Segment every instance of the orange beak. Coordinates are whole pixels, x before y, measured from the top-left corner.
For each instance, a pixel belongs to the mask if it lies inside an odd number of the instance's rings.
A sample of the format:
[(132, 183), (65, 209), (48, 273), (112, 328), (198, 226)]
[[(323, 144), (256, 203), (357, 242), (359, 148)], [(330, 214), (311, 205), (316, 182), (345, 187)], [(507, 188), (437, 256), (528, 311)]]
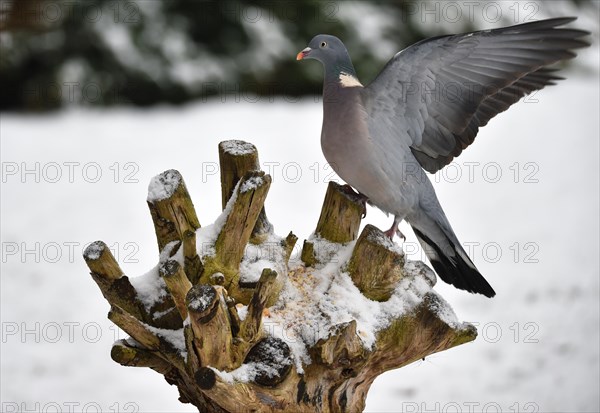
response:
[(298, 53), (296, 57), (296, 60), (302, 60), (309, 54), (312, 49), (308, 47)]

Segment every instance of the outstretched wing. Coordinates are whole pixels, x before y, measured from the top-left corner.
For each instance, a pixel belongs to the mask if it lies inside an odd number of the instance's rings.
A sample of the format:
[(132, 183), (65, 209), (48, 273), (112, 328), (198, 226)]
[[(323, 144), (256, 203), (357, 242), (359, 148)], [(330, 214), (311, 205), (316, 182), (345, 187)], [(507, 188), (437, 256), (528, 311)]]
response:
[(473, 142), (479, 128), (527, 94), (552, 84), (558, 79), (547, 66), (575, 56), (572, 49), (589, 46), (580, 38), (590, 33), (585, 31), (558, 27), (571, 22), (576, 18), (555, 18), (503, 28), (427, 39), (411, 46), (395, 55), (371, 84), (364, 89), (365, 104), (374, 138), (388, 140), (385, 146), (403, 139), (423, 168), (434, 173), (449, 163)]

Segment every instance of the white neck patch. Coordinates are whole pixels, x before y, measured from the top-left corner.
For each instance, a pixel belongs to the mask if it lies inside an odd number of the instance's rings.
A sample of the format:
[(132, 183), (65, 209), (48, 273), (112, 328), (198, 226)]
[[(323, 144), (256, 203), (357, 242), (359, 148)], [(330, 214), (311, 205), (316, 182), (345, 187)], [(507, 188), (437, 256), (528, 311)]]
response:
[(363, 86), (358, 79), (354, 76), (350, 74), (343, 72), (341, 72), (339, 76), (339, 80), (342, 87), (354, 87)]

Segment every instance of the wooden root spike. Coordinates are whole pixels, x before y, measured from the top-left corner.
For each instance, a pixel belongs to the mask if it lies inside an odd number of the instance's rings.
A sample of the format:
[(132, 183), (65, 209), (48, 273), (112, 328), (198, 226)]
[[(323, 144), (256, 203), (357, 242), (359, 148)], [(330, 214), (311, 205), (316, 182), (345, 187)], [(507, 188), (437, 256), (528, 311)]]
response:
[(203, 284), (197, 284), (190, 289), (186, 297), (186, 303), (194, 337), (193, 343), (199, 357), (200, 366), (211, 366), (221, 370), (231, 368), (232, 354), (231, 348), (232, 342), (232, 335), (227, 306), (222, 295), (222, 287)]
[(122, 271), (108, 247), (103, 241), (95, 241), (86, 248), (83, 254), (86, 263), (91, 271), (91, 275), (101, 291), (106, 300), (112, 305), (116, 305), (133, 316), (143, 321), (148, 317), (137, 297), (137, 293), (129, 281), (128, 277), (124, 275)]
[(363, 205), (360, 201), (356, 193), (346, 186), (342, 186), (330, 180), (328, 186), (320, 216), (315, 232), (323, 238), (331, 242), (340, 243), (344, 243), (355, 240), (357, 236), (363, 212)]
[(385, 301), (389, 299), (398, 283), (403, 276), (404, 256), (393, 249), (394, 245), (380, 230), (371, 225), (367, 225), (358, 239), (348, 266), (348, 270), (354, 283), (367, 298), (378, 301)]
[(111, 350), (111, 358), (118, 363), (125, 366), (144, 367), (148, 367), (162, 374), (166, 374), (172, 367), (169, 363), (160, 357), (156, 356), (154, 352), (133, 346), (128, 343), (127, 340), (121, 339), (114, 343)]
[(238, 188), (235, 202), (218, 237), (215, 245), (217, 260), (223, 268), (226, 277), (225, 286), (229, 289), (232, 284), (237, 284), (239, 277), (238, 270), (245, 248), (267, 195), (271, 180), (270, 176), (261, 171), (253, 171), (246, 174), (242, 179)]
[(145, 324), (125, 312), (120, 308), (116, 306), (111, 306), (111, 310), (109, 311), (108, 318), (127, 333), (144, 348), (150, 350), (155, 351), (163, 357), (171, 364), (178, 368), (184, 368), (184, 362), (178, 350), (174, 347), (172, 343), (158, 336), (155, 331), (161, 330), (152, 330), (152, 327)]
[[(356, 239), (360, 225), (362, 215), (364, 211), (364, 205), (357, 194), (353, 190), (347, 186), (342, 186), (330, 180), (328, 186), (317, 226), (315, 230), (315, 234), (327, 241), (335, 243), (346, 243)], [(308, 266), (313, 266), (319, 263), (317, 257), (317, 250), (327, 246), (314, 243), (316, 242), (305, 240), (301, 255), (302, 261)]]
[(301, 253), (301, 259), (304, 264), (308, 267), (314, 267), (319, 262), (316, 258), (315, 246), (312, 241), (304, 240), (303, 247)]
[[(255, 146), (250, 143), (238, 140), (223, 141), (219, 145), (219, 154), (221, 177), (222, 199), (222, 208), (225, 208), (239, 180), (250, 171), (256, 171), (260, 170), (260, 165), (258, 157), (258, 152)], [(268, 220), (265, 210), (263, 205), (260, 211), (251, 233), (252, 238), (255, 243), (259, 243), (266, 235), (273, 232), (273, 226)]]
[(289, 260), (293, 251), (295, 245), (298, 239), (298, 237), (290, 231), (290, 232), (286, 238), (285, 237), (284, 244), (286, 253), (285, 258), (286, 263), (289, 263)]
[(149, 186), (147, 202), (154, 224), (159, 249), (160, 253), (169, 242), (179, 240), (183, 242), (183, 246), (185, 261), (185, 272), (192, 283), (196, 283), (203, 267), (196, 251), (196, 231), (200, 226), (194, 207), (183, 179), (179, 172), (175, 170), (168, 170), (153, 178)]
[(91, 272), (99, 276), (108, 280), (115, 280), (124, 275), (122, 271), (107, 245), (101, 241), (95, 241), (86, 247), (83, 254), (85, 260)]
[(261, 276), (248, 307), (248, 314), (241, 324), (240, 333), (240, 337), (246, 341), (252, 343), (257, 340), (262, 332), (262, 321), (263, 311), (267, 302), (271, 300), (271, 296), (274, 292), (277, 276), (277, 272), (265, 267), (262, 272)]
[(174, 260), (168, 260), (160, 265), (159, 272), (165, 282), (167, 287), (180, 314), (182, 319), (185, 320), (188, 315), (186, 303), (186, 296), (192, 285), (178, 262)]

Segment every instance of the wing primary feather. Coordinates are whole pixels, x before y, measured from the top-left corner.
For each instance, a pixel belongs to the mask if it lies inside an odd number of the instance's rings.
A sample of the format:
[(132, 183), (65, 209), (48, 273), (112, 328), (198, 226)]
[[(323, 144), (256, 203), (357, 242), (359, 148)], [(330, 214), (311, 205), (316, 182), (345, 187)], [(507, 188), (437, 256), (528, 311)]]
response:
[[(390, 143), (396, 135), (398, 142), (409, 146), (418, 162), (428, 171), (433, 173), (445, 166), (474, 140), (480, 127), (485, 126), (493, 117), (507, 109), (525, 95), (561, 80), (548, 66), (575, 57), (575, 50), (590, 45), (582, 37), (589, 35), (587, 31), (561, 27), (575, 20), (572, 16), (519, 24), (515, 26), (455, 35), (449, 35), (423, 40), (395, 55), (372, 83), (365, 88), (365, 94), (372, 103), (369, 110), (369, 122), (387, 125)], [(397, 97), (406, 85), (416, 86), (417, 92)]]

